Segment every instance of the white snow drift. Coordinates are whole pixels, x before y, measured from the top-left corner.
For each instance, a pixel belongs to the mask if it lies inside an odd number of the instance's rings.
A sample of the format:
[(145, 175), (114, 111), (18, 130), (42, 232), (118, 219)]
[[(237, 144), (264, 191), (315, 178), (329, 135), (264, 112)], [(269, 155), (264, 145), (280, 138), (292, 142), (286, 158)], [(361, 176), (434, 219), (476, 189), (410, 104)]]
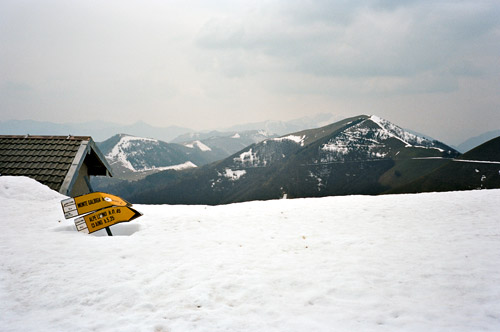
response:
[(73, 222), (64, 220), (60, 205), (61, 195), (27, 178), (0, 177), (0, 331), (333, 331), (498, 331), (500, 327), (500, 190), (384, 196), (359, 196), (253, 202), (223, 206), (133, 206), (145, 215), (132, 222), (112, 226), (113, 238), (102, 233), (87, 235), (76, 232)]

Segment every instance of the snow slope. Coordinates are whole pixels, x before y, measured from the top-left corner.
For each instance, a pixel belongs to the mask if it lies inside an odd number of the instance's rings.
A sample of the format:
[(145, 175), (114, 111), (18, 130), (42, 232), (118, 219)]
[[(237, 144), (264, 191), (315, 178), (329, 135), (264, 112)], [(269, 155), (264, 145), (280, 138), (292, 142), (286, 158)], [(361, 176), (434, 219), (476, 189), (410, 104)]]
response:
[[(153, 139), (120, 134), (118, 140), (106, 155), (106, 158), (117, 174), (126, 177), (130, 172), (137, 173), (147, 173), (153, 171), (159, 171), (171, 169), (178, 170), (197, 167), (197, 164), (185, 159), (194, 157), (191, 155), (186, 155), (174, 147), (177, 144), (170, 144)], [(211, 148), (199, 146), (200, 150), (209, 152)], [(112, 141), (115, 137), (110, 138)]]
[(136, 169), (128, 159), (131, 156), (139, 155), (144, 153), (143, 149), (138, 148), (141, 144), (145, 143), (149, 143), (151, 145), (149, 148), (150, 150), (152, 146), (158, 146), (160, 141), (154, 139), (138, 137), (125, 135), (120, 138), (120, 140), (106, 156), (106, 159), (113, 163), (118, 162), (122, 164), (126, 168), (134, 172), (138, 171), (142, 171), (152, 169), (147, 167), (142, 167), (140, 170)]
[(61, 195), (27, 178), (0, 177), (0, 331), (328, 331), (499, 331), (500, 324), (500, 190), (382, 196), (359, 196), (253, 202), (221, 206), (133, 206), (145, 215), (132, 222), (112, 226), (114, 237), (108, 237), (103, 233), (92, 235), (77, 233), (71, 221), (64, 220), (60, 205)]
[(195, 148), (195, 147), (201, 150), (202, 151), (211, 151), (212, 149), (198, 140), (191, 142), (183, 145), (189, 148)]

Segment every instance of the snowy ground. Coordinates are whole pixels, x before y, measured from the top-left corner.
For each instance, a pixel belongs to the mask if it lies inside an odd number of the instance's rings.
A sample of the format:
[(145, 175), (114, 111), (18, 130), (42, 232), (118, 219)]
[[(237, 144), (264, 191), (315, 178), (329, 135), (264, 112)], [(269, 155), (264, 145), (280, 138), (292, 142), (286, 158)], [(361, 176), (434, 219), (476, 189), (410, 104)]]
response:
[(134, 221), (113, 226), (114, 237), (77, 233), (71, 221), (64, 220), (60, 205), (62, 196), (27, 178), (0, 177), (0, 331), (334, 331), (500, 331), (500, 190), (410, 195), (340, 197), (254, 202), (215, 207), (199, 206), (133, 206), (145, 215)]

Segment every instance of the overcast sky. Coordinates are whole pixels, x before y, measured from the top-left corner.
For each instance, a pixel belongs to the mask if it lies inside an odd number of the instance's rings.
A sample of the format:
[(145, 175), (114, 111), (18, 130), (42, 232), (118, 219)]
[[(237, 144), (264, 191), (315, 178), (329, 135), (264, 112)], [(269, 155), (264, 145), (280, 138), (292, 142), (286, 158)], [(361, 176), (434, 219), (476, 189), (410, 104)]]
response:
[(75, 122), (99, 119), (127, 124), (141, 120), (156, 126), (180, 125), (198, 130), (218, 128), (240, 123), (268, 120), (286, 120), (326, 112), (345, 117), (361, 114), (375, 114), (404, 127), (421, 132), (451, 144), (490, 130), (500, 129), (500, 1), (419, 0), (329, 1), (324, 0), (238, 1), (85, 0), (0, 0), (0, 120), (25, 119), (58, 122)]

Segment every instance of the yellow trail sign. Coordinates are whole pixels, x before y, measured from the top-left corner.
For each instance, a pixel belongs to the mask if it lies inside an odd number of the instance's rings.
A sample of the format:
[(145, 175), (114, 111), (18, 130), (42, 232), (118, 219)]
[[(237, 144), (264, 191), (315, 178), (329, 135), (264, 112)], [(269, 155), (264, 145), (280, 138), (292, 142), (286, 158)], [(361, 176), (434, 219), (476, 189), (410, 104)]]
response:
[(117, 196), (105, 193), (99, 192), (96, 192), (84, 195), (73, 198), (69, 198), (61, 201), (62, 208), (66, 219), (72, 218), (89, 212), (112, 206), (121, 206), (119, 207), (131, 206), (131, 204), (125, 200)]
[(130, 221), (141, 216), (141, 213), (131, 208), (126, 206), (120, 207), (113, 206), (113, 207), (104, 208), (84, 216), (75, 219), (74, 221), (78, 231), (88, 233), (92, 233), (99, 230), (113, 225), (118, 223)]

